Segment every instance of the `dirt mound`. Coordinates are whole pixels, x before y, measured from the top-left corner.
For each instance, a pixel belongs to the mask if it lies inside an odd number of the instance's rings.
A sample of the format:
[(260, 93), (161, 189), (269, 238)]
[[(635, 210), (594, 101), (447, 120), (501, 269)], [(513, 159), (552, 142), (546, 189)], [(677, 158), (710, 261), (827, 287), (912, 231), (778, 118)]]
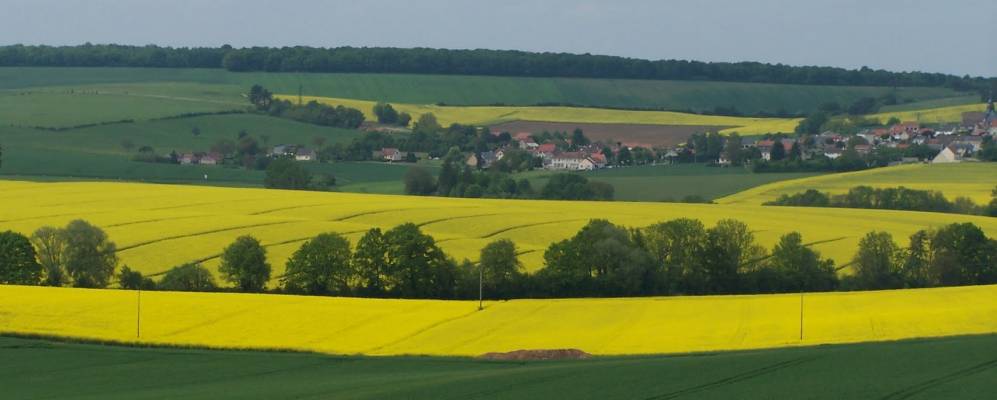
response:
[(490, 360), (552, 360), (575, 359), (585, 359), (591, 357), (591, 355), (579, 349), (539, 349), (537, 350), (517, 350), (509, 352), (491, 352), (482, 355), (478, 358)]

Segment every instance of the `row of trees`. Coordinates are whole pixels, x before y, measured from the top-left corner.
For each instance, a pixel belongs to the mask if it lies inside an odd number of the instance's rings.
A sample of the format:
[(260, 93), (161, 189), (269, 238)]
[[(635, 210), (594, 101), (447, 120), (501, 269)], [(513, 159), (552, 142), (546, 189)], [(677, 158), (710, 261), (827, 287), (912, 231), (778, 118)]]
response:
[[(934, 230), (923, 230), (911, 235), (907, 248), (899, 246), (887, 232), (870, 232), (861, 239), (850, 265), (856, 273), (840, 278), (834, 264), (804, 242), (799, 232), (788, 233), (769, 251), (756, 243), (750, 227), (737, 220), (722, 220), (708, 229), (699, 220), (680, 218), (637, 229), (616, 225), (604, 220), (592, 220), (573, 237), (550, 245), (544, 254), (545, 267), (533, 274), (525, 273), (515, 244), (506, 238), (494, 241), (482, 248), (478, 262), (458, 262), (446, 255), (432, 238), (410, 222), (383, 232), (377, 228), (370, 229), (353, 247), (340, 233), (325, 233), (304, 242), (288, 261), (276, 291), (300, 294), (414, 298), (475, 298), (482, 284), (485, 298), (719, 294), (908, 288), (997, 283), (997, 242), (972, 223), (953, 224)], [(116, 264), (115, 247), (101, 230), (83, 221), (73, 221), (63, 229), (43, 228), (29, 238), (11, 231), (0, 233), (0, 283), (107, 287), (112, 281)], [(241, 236), (222, 251), (219, 276), (238, 291), (264, 292), (273, 276), (265, 247), (252, 236)], [(125, 265), (117, 276), (120, 286), (128, 289), (196, 291), (221, 291), (210, 271), (196, 262), (169, 269), (157, 283)]]
[(0, 66), (85, 66), (197, 68), (225, 68), (231, 71), (417, 73), (438, 74), (648, 79), (729, 81), (832, 85), (912, 86), (943, 86), (963, 90), (990, 90), (995, 80), (922, 72), (892, 72), (864, 67), (852, 70), (834, 67), (794, 66), (753, 62), (706, 62), (679, 60), (646, 60), (613, 56), (558, 53), (540, 53), (500, 50), (457, 50), (418, 48), (409, 49), (365, 47), (314, 48), (301, 46), (277, 48), (260, 47), (236, 49), (227, 45), (217, 48), (177, 48), (153, 46), (95, 45), (88, 44), (76, 46), (34, 46), (14, 45), (0, 47)]
[(477, 171), (465, 165), (462, 168), (454, 164), (445, 163), (438, 178), (434, 178), (428, 171), (419, 167), (410, 168), (403, 177), (406, 194), (417, 195), (431, 195), (451, 197), (480, 198), (509, 198), (530, 199), (535, 198), (553, 200), (614, 200), (615, 188), (609, 183), (592, 181), (581, 175), (570, 173), (562, 173), (551, 175), (547, 183), (537, 193), (527, 178), (514, 179), (510, 174), (496, 170), (488, 171)]
[(295, 104), (288, 100), (274, 98), (271, 92), (259, 85), (253, 85), (248, 94), (248, 100), (258, 112), (263, 112), (273, 116), (281, 117), (318, 125), (354, 129), (359, 127), (364, 121), (365, 117), (360, 110), (339, 105), (335, 107), (312, 100), (305, 104)]
[(874, 188), (867, 186), (859, 186), (849, 189), (848, 193), (836, 195), (811, 189), (799, 193), (789, 194), (784, 194), (775, 200), (767, 202), (764, 205), (819, 207), (833, 207), (922, 211), (985, 215), (997, 217), (997, 186), (992, 192), (993, 197), (989, 204), (984, 206), (975, 204), (971, 199), (961, 196), (949, 201), (940, 191), (910, 189), (905, 187), (889, 188)]

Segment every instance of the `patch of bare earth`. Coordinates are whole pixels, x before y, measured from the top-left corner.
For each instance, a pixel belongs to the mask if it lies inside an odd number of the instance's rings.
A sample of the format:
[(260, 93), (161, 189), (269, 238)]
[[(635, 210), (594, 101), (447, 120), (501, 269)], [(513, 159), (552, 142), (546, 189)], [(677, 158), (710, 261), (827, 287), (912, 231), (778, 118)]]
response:
[(507, 352), (491, 352), (482, 355), (478, 358), (490, 360), (518, 361), (541, 360), (561, 360), (584, 359), (591, 357), (591, 355), (579, 349), (539, 349), (535, 350), (518, 350)]
[(688, 125), (621, 124), (603, 123), (576, 123), (525, 121), (514, 121), (490, 126), (492, 133), (508, 132), (514, 135), (521, 132), (538, 133), (545, 131), (561, 131), (570, 132), (577, 128), (581, 128), (590, 140), (608, 143), (619, 142), (632, 146), (656, 147), (660, 146), (669, 147), (684, 143), (694, 133), (710, 132), (730, 128), (729, 126)]

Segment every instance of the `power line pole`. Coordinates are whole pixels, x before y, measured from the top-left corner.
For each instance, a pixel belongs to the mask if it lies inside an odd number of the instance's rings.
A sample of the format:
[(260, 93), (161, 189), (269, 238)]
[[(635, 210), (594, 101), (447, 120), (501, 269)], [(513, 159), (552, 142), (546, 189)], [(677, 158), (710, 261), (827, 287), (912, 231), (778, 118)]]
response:
[(137, 290), (137, 302), (136, 325), (136, 339), (140, 338), (140, 333), (141, 311), (141, 290)]
[(479, 306), (478, 310), (480, 311), (483, 310), (483, 265), (479, 264)]
[(302, 104), (302, 99), (303, 85), (299, 83), (298, 98), (298, 105), (301, 106)]
[(804, 327), (803, 323), (804, 319), (804, 293), (801, 287), (800, 296), (800, 316), (799, 320), (800, 324), (799, 329), (799, 339), (802, 343), (804, 332)]

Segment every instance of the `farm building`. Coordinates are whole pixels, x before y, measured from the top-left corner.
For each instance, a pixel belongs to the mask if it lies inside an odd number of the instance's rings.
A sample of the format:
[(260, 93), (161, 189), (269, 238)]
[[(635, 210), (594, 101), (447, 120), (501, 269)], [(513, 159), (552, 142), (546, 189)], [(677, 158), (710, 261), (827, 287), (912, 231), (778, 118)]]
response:
[(938, 153), (932, 161), (932, 163), (957, 163), (962, 161), (962, 157), (957, 154), (949, 147), (945, 147), (942, 151)]
[(295, 152), (295, 157), (294, 155), (296, 161), (313, 161), (317, 159), (317, 156), (314, 150), (308, 149), (300, 149)]
[(404, 155), (396, 148), (383, 148), (381, 151), (382, 160), (390, 162), (401, 161), (404, 159)]

